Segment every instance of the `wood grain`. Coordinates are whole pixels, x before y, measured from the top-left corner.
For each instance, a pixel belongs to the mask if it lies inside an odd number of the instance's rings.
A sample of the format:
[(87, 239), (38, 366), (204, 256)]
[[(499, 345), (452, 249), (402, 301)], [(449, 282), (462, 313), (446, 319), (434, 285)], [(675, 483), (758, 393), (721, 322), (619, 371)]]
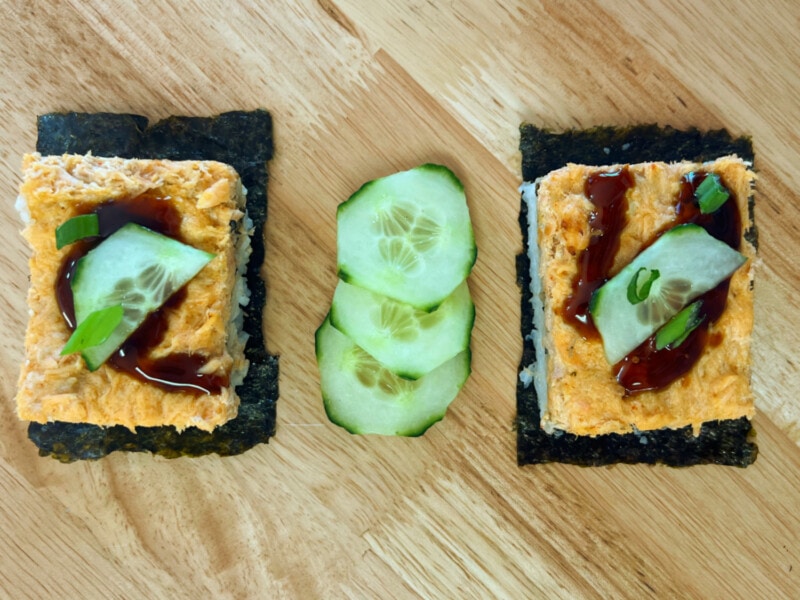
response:
[[(10, 0), (0, 30), (0, 129), (0, 226), (6, 245), (0, 259), (0, 298), (6, 330), (0, 348), (0, 596), (14, 598), (228, 597), (260, 598), (796, 597), (800, 584), (800, 425), (797, 301), (800, 164), (798, 77), (800, 8), (793, 2), (774, 0), (726, 9), (713, 2), (527, 2), (363, 2), (340, 0), (224, 4), (198, 0), (150, 3)], [(38, 457), (13, 409), (26, 317), (27, 255), (14, 206), (21, 156), (35, 147), (35, 115), (54, 110), (137, 112), (152, 118), (258, 107), (273, 111), (277, 152), (271, 166), (265, 327), (269, 350), (282, 355), (278, 431), (272, 442), (238, 457), (169, 460), (121, 453), (98, 462), (64, 465)], [(518, 125), (525, 120), (553, 128), (655, 122), (677, 126), (723, 127), (753, 137), (757, 155), (760, 258), (757, 272), (754, 353), (759, 459), (747, 470), (708, 466), (681, 470), (635, 466), (589, 469), (551, 465), (521, 468), (515, 465), (514, 389), (521, 346), (514, 258), (522, 244), (516, 222), (519, 184)], [(327, 422), (321, 403), (312, 338), (335, 288), (335, 209), (364, 181), (427, 161), (447, 163), (465, 182), (480, 254), (470, 282), (478, 313), (473, 339), (473, 374), (443, 422), (415, 440), (352, 436)]]

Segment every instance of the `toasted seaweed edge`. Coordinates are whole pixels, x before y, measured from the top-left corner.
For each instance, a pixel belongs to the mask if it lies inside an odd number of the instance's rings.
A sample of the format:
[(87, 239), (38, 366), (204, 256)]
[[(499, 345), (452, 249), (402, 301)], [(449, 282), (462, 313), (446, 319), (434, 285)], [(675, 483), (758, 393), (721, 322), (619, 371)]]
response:
[(265, 252), (263, 230), (267, 215), (267, 162), (273, 155), (272, 121), (270, 113), (264, 110), (233, 111), (210, 117), (169, 117), (150, 126), (146, 117), (130, 114), (102, 113), (49, 113), (38, 117), (37, 151), (43, 154), (84, 153), (91, 151), (94, 155), (181, 160), (216, 160), (230, 164), (236, 169), (248, 191), (248, 214), (253, 221), (255, 230), (251, 240), (252, 251), (246, 275), (251, 294), (243, 326), (250, 337), (244, 351), (251, 365), (244, 384), (237, 389), (241, 402), (238, 416), (210, 433), (191, 427), (179, 432), (172, 426), (137, 428), (136, 433), (120, 426), (108, 427), (60, 422), (29, 424), (28, 434), (43, 456), (50, 456), (63, 462), (98, 459), (116, 451), (150, 452), (169, 458), (184, 456), (193, 457), (215, 453), (224, 456), (240, 454), (260, 443), (267, 443), (274, 434), (278, 393), (279, 358), (268, 354), (264, 344), (261, 317), (266, 297), (266, 289), (260, 274)]
[[(704, 422), (697, 437), (690, 427), (623, 434), (609, 434), (592, 437), (560, 432), (549, 435), (540, 428), (540, 414), (534, 385), (526, 386), (517, 378), (517, 461), (519, 465), (559, 462), (585, 466), (598, 466), (619, 463), (657, 463), (675, 467), (708, 464), (745, 467), (757, 460), (758, 448), (755, 442), (755, 430), (747, 418)], [(751, 163), (754, 159), (751, 139), (745, 137), (733, 137), (725, 130), (702, 131), (695, 129), (681, 130), (650, 124), (620, 128), (603, 126), (590, 129), (554, 132), (523, 123), (520, 128), (520, 145), (523, 180), (529, 182), (569, 163), (597, 165), (680, 160), (704, 161), (732, 153)], [(517, 282), (521, 289), (521, 332), (523, 348), (519, 371), (535, 362), (535, 351), (529, 335), (532, 329), (530, 262), (526, 251), (528, 243), (527, 204), (521, 199), (519, 217), (523, 250), (516, 258)], [(751, 227), (743, 234), (756, 248), (758, 239), (754, 219), (754, 194), (747, 199)]]

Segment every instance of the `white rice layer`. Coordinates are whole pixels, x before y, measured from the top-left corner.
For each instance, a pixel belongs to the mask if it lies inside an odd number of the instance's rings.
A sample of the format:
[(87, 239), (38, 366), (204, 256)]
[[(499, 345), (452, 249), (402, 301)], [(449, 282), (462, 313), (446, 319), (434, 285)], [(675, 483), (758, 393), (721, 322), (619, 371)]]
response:
[[(228, 349), (233, 357), (242, 356), (249, 336), (243, 329), (244, 312), (243, 308), (249, 304), (250, 298), (250, 291), (247, 285), (246, 275), (247, 267), (252, 250), (251, 243), (251, 236), (255, 228), (246, 211), (239, 222), (235, 240), (236, 274), (232, 296), (231, 316), (228, 328)], [(230, 385), (235, 388), (243, 383), (249, 369), (249, 361), (245, 357), (240, 361), (235, 359), (230, 378)], [(246, 194), (244, 187), (242, 192)]]
[(528, 232), (528, 240), (527, 253), (530, 263), (530, 281), (531, 300), (533, 315), (531, 337), (534, 345), (535, 359), (531, 365), (526, 366), (520, 374), (520, 379), (526, 387), (532, 382), (536, 392), (540, 413), (542, 426), (548, 433), (552, 433), (553, 426), (549, 427), (546, 419), (548, 398), (546, 356), (544, 345), (544, 336), (545, 326), (542, 281), (539, 270), (538, 218), (537, 203), (537, 191), (539, 179), (533, 183), (525, 181), (519, 189), (527, 206)]

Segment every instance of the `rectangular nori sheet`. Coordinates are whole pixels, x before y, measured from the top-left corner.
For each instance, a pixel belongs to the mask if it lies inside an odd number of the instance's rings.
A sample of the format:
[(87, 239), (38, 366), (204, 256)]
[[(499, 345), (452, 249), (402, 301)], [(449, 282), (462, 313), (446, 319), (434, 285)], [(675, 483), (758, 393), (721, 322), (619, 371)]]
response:
[(209, 433), (192, 427), (180, 432), (171, 426), (137, 428), (135, 433), (122, 426), (107, 427), (59, 422), (30, 424), (28, 434), (43, 456), (49, 455), (63, 462), (86, 459), (99, 459), (116, 450), (146, 451), (166, 457), (197, 456), (215, 453), (225, 456), (239, 454), (260, 443), (266, 443), (275, 432), (276, 404), (278, 397), (278, 357), (266, 353), (262, 330), (262, 314), (266, 297), (265, 286), (260, 274), (265, 252), (263, 231), (267, 216), (267, 162), (273, 155), (272, 116), (265, 110), (227, 112), (213, 117), (170, 117), (148, 126), (148, 119), (140, 115), (108, 113), (51, 113), (38, 117), (37, 151), (44, 155), (83, 154), (90, 152), (96, 156), (117, 156), (126, 158), (186, 160), (215, 160), (234, 166), (247, 190), (247, 209), (255, 227), (246, 277), (251, 296), (245, 314), (243, 329), (250, 335), (245, 351), (250, 366), (245, 382), (237, 388), (241, 403), (237, 417)]
[[(755, 462), (758, 450), (754, 442), (755, 432), (747, 418), (704, 423), (698, 436), (694, 436), (691, 427), (621, 434), (609, 434), (592, 437), (560, 432), (548, 436), (540, 427), (540, 414), (535, 390), (532, 384), (527, 387), (517, 380), (517, 457), (519, 465), (550, 462), (560, 462), (591, 466), (619, 463), (660, 463), (672, 466), (687, 466), (708, 463), (744, 467)], [(610, 127), (552, 132), (525, 123), (520, 126), (520, 145), (523, 181), (530, 182), (569, 163), (593, 165), (629, 164), (654, 161), (704, 161), (731, 154), (753, 162), (753, 149), (749, 138), (732, 136), (724, 130), (702, 131), (692, 129), (683, 131), (651, 124), (620, 128)], [(530, 283), (530, 261), (525, 251), (517, 257), (517, 280), (522, 290), (521, 309), (521, 330), (524, 348), (519, 370), (535, 362), (535, 351), (529, 335), (533, 329)], [(519, 220), (525, 250), (528, 245), (527, 206), (522, 200)], [(757, 237), (753, 221), (753, 197), (749, 201), (751, 226), (744, 234), (755, 244)]]

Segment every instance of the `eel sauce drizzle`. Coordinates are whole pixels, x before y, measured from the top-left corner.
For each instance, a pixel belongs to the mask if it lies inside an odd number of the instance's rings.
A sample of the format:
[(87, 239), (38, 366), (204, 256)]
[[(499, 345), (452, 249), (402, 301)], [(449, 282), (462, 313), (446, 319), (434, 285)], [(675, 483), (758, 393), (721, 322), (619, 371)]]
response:
[[(184, 286), (171, 296), (163, 306), (148, 316), (140, 326), (106, 362), (114, 368), (167, 391), (184, 392), (198, 394), (216, 394), (229, 385), (228, 377), (198, 372), (207, 361), (207, 357), (190, 353), (175, 353), (156, 359), (149, 356), (151, 350), (161, 343), (166, 332), (169, 314), (180, 306), (186, 296)], [(55, 291), (62, 316), (71, 331), (75, 328), (74, 300), (70, 283), (79, 259), (85, 255), (103, 240), (125, 225), (132, 222), (172, 238), (179, 239), (181, 216), (168, 200), (148, 195), (133, 198), (113, 200), (83, 210), (79, 209), (77, 214), (94, 213), (98, 215), (99, 236), (75, 243), (62, 265), (56, 280)]]
[(573, 282), (573, 292), (568, 298), (562, 310), (562, 316), (575, 327), (585, 337), (597, 337), (598, 333), (589, 313), (589, 303), (594, 292), (608, 280), (609, 273), (620, 244), (620, 235), (627, 222), (627, 206), (626, 193), (635, 183), (626, 165), (618, 171), (598, 173), (588, 177), (585, 186), (585, 194), (595, 207), (589, 216), (590, 238), (589, 245), (581, 253), (578, 259), (579, 270)]
[[(633, 186), (633, 180), (625, 167), (619, 171), (592, 175), (586, 181), (585, 194), (597, 208), (590, 218), (593, 235), (589, 245), (579, 258), (579, 271), (573, 282), (573, 293), (568, 299), (563, 311), (565, 317), (586, 337), (599, 335), (588, 313), (588, 303), (593, 292), (609, 279), (611, 265), (619, 245), (619, 235), (626, 222), (627, 203), (624, 198), (628, 189)], [(722, 342), (722, 334), (709, 335), (708, 327), (724, 313), (730, 281), (730, 277), (695, 300), (702, 300), (701, 312), (702, 322), (677, 348), (656, 349), (655, 334), (613, 366), (613, 373), (627, 394), (664, 388), (687, 373), (697, 361), (707, 345), (717, 346)], [(741, 243), (741, 218), (736, 199), (727, 187), (731, 197), (718, 210), (708, 214), (701, 214), (694, 192), (708, 174), (703, 171), (693, 171), (682, 177), (676, 204), (674, 220), (652, 237), (644, 247), (650, 245), (662, 234), (676, 225), (691, 223), (701, 226), (711, 235), (738, 250)]]

